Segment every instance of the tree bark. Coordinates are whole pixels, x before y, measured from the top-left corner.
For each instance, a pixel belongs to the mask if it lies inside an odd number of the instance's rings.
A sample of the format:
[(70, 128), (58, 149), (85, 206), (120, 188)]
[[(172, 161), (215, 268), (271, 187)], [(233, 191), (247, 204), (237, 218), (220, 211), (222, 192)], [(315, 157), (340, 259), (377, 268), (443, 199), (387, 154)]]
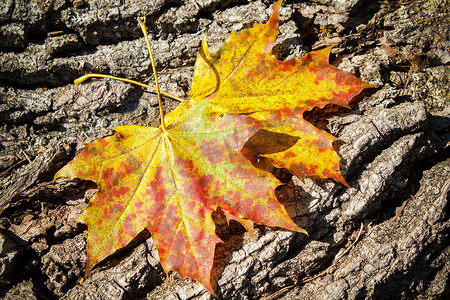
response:
[[(449, 120), (450, 31), (448, 1), (423, 1), (315, 0), (311, 1), (285, 1), (282, 6), (280, 33), (273, 53), (280, 59), (286, 59), (334, 44), (332, 63), (377, 86), (376, 92), (363, 95), (349, 110), (330, 106), (308, 113), (307, 120), (341, 139), (336, 146), (342, 159), (342, 169), (349, 188), (329, 180), (299, 180), (295, 177), (277, 190), (277, 196), (296, 223), (308, 231), (310, 236), (257, 225), (255, 240), (251, 239), (239, 223), (217, 224), (217, 233), (225, 242), (216, 247), (213, 278), (220, 299), (420, 299), (449, 297), (450, 247), (450, 229), (448, 196), (450, 189)], [(198, 282), (163, 272), (150, 233), (145, 231), (128, 246), (101, 263), (85, 276), (87, 227), (75, 222), (95, 192), (96, 184), (87, 181), (63, 179), (53, 180), (54, 173), (83, 149), (83, 143), (113, 134), (113, 126), (133, 124), (158, 127), (160, 121), (156, 95), (133, 85), (107, 80), (94, 80), (75, 86), (72, 80), (86, 73), (100, 73), (152, 82), (151, 64), (136, 19), (145, 14), (162, 90), (187, 99), (197, 51), (206, 29), (211, 52), (218, 50), (230, 33), (268, 21), (272, 1), (217, 0), (197, 1), (166, 0), (140, 1), (71, 0), (31, 1), (7, 0), (0, 7), (0, 293), (6, 299), (213, 299)], [(177, 101), (164, 98), (165, 112), (176, 107)]]

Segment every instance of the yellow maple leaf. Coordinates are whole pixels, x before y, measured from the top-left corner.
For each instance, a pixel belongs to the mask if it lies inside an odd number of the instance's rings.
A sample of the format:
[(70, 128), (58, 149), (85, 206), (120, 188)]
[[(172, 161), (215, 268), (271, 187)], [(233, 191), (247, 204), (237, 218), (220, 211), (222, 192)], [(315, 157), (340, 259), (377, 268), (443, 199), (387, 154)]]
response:
[(275, 166), (287, 168), (300, 178), (310, 177), (331, 178), (345, 184), (346, 183), (339, 170), (340, 159), (332, 145), (336, 138), (305, 121), (301, 115), (315, 107), (323, 108), (326, 104), (335, 104), (347, 107), (349, 102), (364, 89), (374, 87), (349, 73), (341, 70), (329, 64), (329, 56), (331, 47), (309, 53), (303, 57), (280, 62), (271, 52), (278, 33), (279, 13), (282, 0), (279, 0), (273, 7), (273, 13), (267, 24), (257, 24), (243, 31), (238, 35), (233, 32), (221, 48), (213, 56), (209, 53), (205, 36), (202, 42), (195, 66), (192, 89), (189, 94), (191, 101), (209, 100), (208, 112), (226, 112), (246, 114), (265, 123), (265, 128), (269, 131), (294, 136), (298, 141), (281, 151), (276, 150), (281, 146), (266, 138), (264, 142), (252, 141), (252, 148), (244, 149), (246, 157), (260, 155), (269, 158)]
[(215, 233), (215, 227), (211, 214), (219, 207), (228, 219), (237, 220), (252, 233), (253, 223), (276, 226), (307, 233), (291, 220), (284, 208), (275, 198), (274, 189), (281, 183), (269, 174), (253, 167), (239, 152), (246, 140), (260, 128), (259, 122), (251, 118), (232, 114), (214, 115), (203, 114), (207, 102), (191, 103), (185, 102), (166, 116), (167, 129), (129, 125), (115, 128), (117, 135), (98, 140), (86, 145), (86, 149), (56, 174), (54, 178), (67, 177), (91, 180), (98, 184), (98, 190), (78, 221), (87, 224), (89, 232), (87, 246), (88, 259), (86, 272), (90, 271), (96, 264), (127, 244), (145, 228), (151, 232), (162, 266), (166, 272), (175, 269), (183, 278), (188, 277), (198, 281), (214, 294), (210, 276), (214, 256), (215, 246), (220, 240)]

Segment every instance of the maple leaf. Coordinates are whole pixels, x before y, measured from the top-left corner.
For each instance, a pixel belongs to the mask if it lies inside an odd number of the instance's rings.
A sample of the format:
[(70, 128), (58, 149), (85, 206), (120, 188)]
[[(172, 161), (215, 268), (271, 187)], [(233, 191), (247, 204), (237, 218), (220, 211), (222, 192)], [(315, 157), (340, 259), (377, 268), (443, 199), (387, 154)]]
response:
[[(329, 134), (316, 128), (302, 118), (303, 113), (315, 107), (321, 108), (330, 103), (348, 107), (348, 103), (364, 89), (374, 87), (349, 73), (341, 70), (329, 64), (329, 55), (332, 47), (309, 53), (303, 57), (280, 62), (271, 52), (278, 33), (280, 7), (282, 0), (273, 5), (273, 13), (267, 24), (257, 24), (237, 35), (233, 31), (221, 48), (213, 56), (209, 52), (205, 35), (195, 65), (192, 89), (189, 94), (192, 101), (201, 101), (208, 98), (209, 104), (206, 112), (228, 112), (246, 114), (265, 123), (265, 129), (272, 132), (290, 135), (298, 140), (288, 147), (276, 143), (288, 139), (282, 139), (264, 138), (259, 142), (255, 136), (248, 144), (243, 154), (249, 159), (253, 156), (266, 156), (275, 166), (288, 168), (300, 179), (307, 177), (331, 178), (345, 184), (347, 184), (339, 171), (340, 159), (331, 144), (337, 139)], [(261, 133), (257, 138), (263, 138)], [(280, 145), (284, 150), (280, 151)]]
[[(160, 128), (135, 126), (123, 126), (115, 128), (117, 135), (98, 140), (86, 145), (86, 149), (55, 175), (55, 179), (64, 176), (92, 180), (98, 184), (98, 190), (78, 221), (88, 224), (87, 261), (86, 274), (99, 262), (126, 245), (145, 228), (151, 232), (160, 257), (161, 264), (165, 271), (176, 270), (183, 278), (189, 277), (198, 281), (214, 295), (210, 277), (215, 246), (220, 240), (215, 234), (215, 227), (211, 214), (220, 208), (228, 220), (237, 220), (252, 234), (253, 223), (280, 227), (306, 233), (292, 221), (274, 195), (274, 189), (281, 183), (270, 174), (253, 167), (254, 158), (263, 156), (271, 160), (274, 165), (291, 169), (300, 179), (308, 176), (329, 177), (346, 184), (339, 171), (339, 157), (331, 146), (335, 138), (305, 121), (302, 116), (305, 111), (331, 103), (347, 106), (350, 99), (368, 85), (355, 77), (328, 64), (329, 48), (284, 62), (276, 60), (271, 51), (277, 32), (281, 0), (274, 5), (274, 12), (266, 25), (258, 24), (238, 35), (233, 33), (222, 48), (213, 56), (209, 53), (205, 38), (200, 49), (195, 68), (190, 102), (184, 102), (164, 118), (161, 105), (160, 93), (155, 69), (156, 90), (158, 94), (162, 124)], [(90, 77), (114, 77), (95, 74), (89, 74), (80, 78), (78, 83)], [(147, 39), (153, 66), (153, 56)], [(141, 29), (146, 26), (140, 21)]]
[(209, 52), (205, 36), (203, 40), (195, 65), (192, 88), (189, 94), (191, 100), (198, 101), (208, 99), (210, 104), (207, 111), (238, 113), (249, 113), (261, 111), (272, 111), (277, 110), (288, 111), (302, 106), (305, 110), (331, 103), (347, 107), (349, 100), (366, 88), (373, 87), (347, 72), (338, 69), (328, 63), (331, 47), (310, 53), (300, 58), (296, 57), (286, 61), (279, 61), (271, 52), (278, 33), (280, 6), (283, 0), (279, 0), (273, 7), (273, 13), (269, 20), (266, 24), (257, 24), (253, 27), (243, 31), (238, 35), (232, 32), (221, 48), (213, 56)]
[(207, 102), (192, 103), (184, 102), (166, 116), (167, 129), (129, 125), (115, 128), (117, 135), (98, 140), (86, 145), (86, 149), (55, 175), (55, 179), (59, 177), (83, 178), (98, 183), (98, 190), (83, 214), (77, 220), (88, 225), (87, 260), (87, 273), (96, 264), (127, 244), (145, 228), (150, 231), (158, 251), (161, 264), (165, 271), (176, 270), (183, 278), (189, 277), (202, 283), (209, 292), (214, 293), (210, 278), (215, 246), (220, 240), (215, 234), (215, 226), (210, 213), (220, 207), (227, 218), (238, 221), (251, 232), (253, 222), (270, 226), (277, 226), (300, 232), (306, 232), (294, 223), (274, 195), (274, 190), (280, 183), (270, 174), (253, 167), (239, 152), (246, 140), (260, 128), (260, 122), (251, 118), (235, 114), (209, 115), (203, 113)]

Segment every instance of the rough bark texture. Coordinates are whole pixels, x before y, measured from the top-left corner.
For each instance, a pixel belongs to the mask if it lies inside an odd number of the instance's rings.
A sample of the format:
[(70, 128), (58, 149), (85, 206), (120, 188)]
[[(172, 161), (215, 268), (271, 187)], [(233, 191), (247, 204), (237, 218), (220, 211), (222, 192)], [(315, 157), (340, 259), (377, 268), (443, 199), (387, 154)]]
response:
[[(256, 239), (252, 241), (238, 224), (217, 223), (217, 232), (225, 242), (217, 247), (214, 274), (219, 297), (225, 299), (421, 299), (450, 297), (450, 228), (448, 195), (450, 190), (449, 119), (450, 32), (448, 2), (444, 0), (424, 1), (317, 0), (313, 1), (286, 1), (281, 11), (281, 25), (275, 53), (281, 59), (304, 55), (309, 50), (335, 44), (333, 64), (378, 86), (377, 91), (365, 97), (349, 111), (329, 107), (309, 113), (307, 119), (342, 139), (338, 146), (344, 174), (351, 188), (329, 181), (298, 181), (295, 177), (276, 192), (295, 221), (309, 232), (310, 236), (258, 226)], [(108, 1), (104, 0), (1, 0), (0, 9), (0, 296), (9, 299), (211, 299), (201, 285), (188, 279), (182, 281), (177, 274), (165, 275), (158, 261), (158, 256), (149, 233), (143, 232), (132, 244), (98, 266), (83, 279), (86, 260), (86, 226), (74, 223), (97, 188), (92, 182), (62, 179), (52, 182), (54, 173), (84, 147), (82, 143), (113, 134), (112, 127), (125, 124), (159, 125), (156, 95), (139, 88), (114, 81), (94, 80), (80, 86), (73, 86), (74, 78), (89, 72), (98, 72), (152, 82), (151, 67), (145, 44), (137, 26), (136, 17), (146, 15), (162, 89), (186, 98), (200, 41), (207, 29), (211, 51), (217, 50), (233, 29), (237, 31), (269, 19), (271, 1), (211, 0), (200, 1), (160, 0), (147, 1), (129, 0)], [(165, 98), (164, 109), (169, 112), (178, 103)]]

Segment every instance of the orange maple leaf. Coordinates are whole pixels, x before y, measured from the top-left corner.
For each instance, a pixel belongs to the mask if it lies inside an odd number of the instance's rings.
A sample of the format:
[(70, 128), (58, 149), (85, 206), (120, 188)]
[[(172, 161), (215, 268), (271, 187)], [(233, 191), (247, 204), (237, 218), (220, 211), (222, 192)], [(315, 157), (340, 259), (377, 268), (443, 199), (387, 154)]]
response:
[(189, 277), (202, 283), (208, 291), (214, 294), (210, 276), (214, 255), (215, 245), (221, 241), (215, 234), (215, 227), (211, 214), (219, 206), (227, 218), (238, 221), (251, 232), (253, 222), (270, 226), (277, 226), (300, 232), (306, 232), (294, 223), (274, 195), (274, 189), (281, 183), (269, 174), (253, 167), (239, 152), (246, 140), (260, 128), (260, 122), (248, 117), (233, 114), (209, 115), (203, 113), (207, 102), (192, 103), (184, 102), (166, 117), (166, 132), (159, 128), (135, 126), (123, 126), (115, 128), (117, 135), (98, 140), (86, 145), (86, 149), (55, 175), (55, 179), (59, 177), (83, 178), (98, 183), (98, 191), (78, 221), (87, 224), (89, 232), (87, 246), (88, 259), (86, 272), (90, 271), (94, 265), (126, 245), (145, 228), (150, 231), (158, 251), (161, 264), (165, 271), (176, 270), (183, 278)]
[[(278, 33), (279, 15), (282, 0), (279, 0), (273, 7), (273, 13), (267, 24), (257, 24), (253, 27), (242, 31), (238, 36), (233, 32), (224, 44), (213, 56), (209, 53), (205, 36), (202, 43), (195, 66), (192, 89), (189, 94), (192, 101), (201, 101), (208, 98), (209, 104), (206, 112), (229, 112), (249, 115), (253, 118), (263, 121), (267, 130), (276, 133), (289, 135), (298, 140), (293, 144), (284, 144), (283, 151), (279, 150), (281, 141), (292, 141), (292, 139), (280, 139), (264, 138), (260, 142), (255, 138), (248, 144), (243, 154), (250, 159), (255, 156), (266, 156), (276, 167), (284, 167), (290, 170), (301, 179), (308, 177), (331, 178), (344, 184), (346, 183), (339, 170), (340, 159), (332, 145), (337, 139), (331, 135), (315, 127), (303, 119), (303, 113), (315, 107), (323, 108), (327, 104), (334, 104), (347, 107), (350, 101), (364, 89), (374, 87), (349, 73), (341, 70), (329, 64), (329, 55), (332, 47), (309, 53), (301, 58), (295, 58), (285, 61), (279, 61), (271, 52)], [(262, 133), (257, 138), (263, 138)]]

